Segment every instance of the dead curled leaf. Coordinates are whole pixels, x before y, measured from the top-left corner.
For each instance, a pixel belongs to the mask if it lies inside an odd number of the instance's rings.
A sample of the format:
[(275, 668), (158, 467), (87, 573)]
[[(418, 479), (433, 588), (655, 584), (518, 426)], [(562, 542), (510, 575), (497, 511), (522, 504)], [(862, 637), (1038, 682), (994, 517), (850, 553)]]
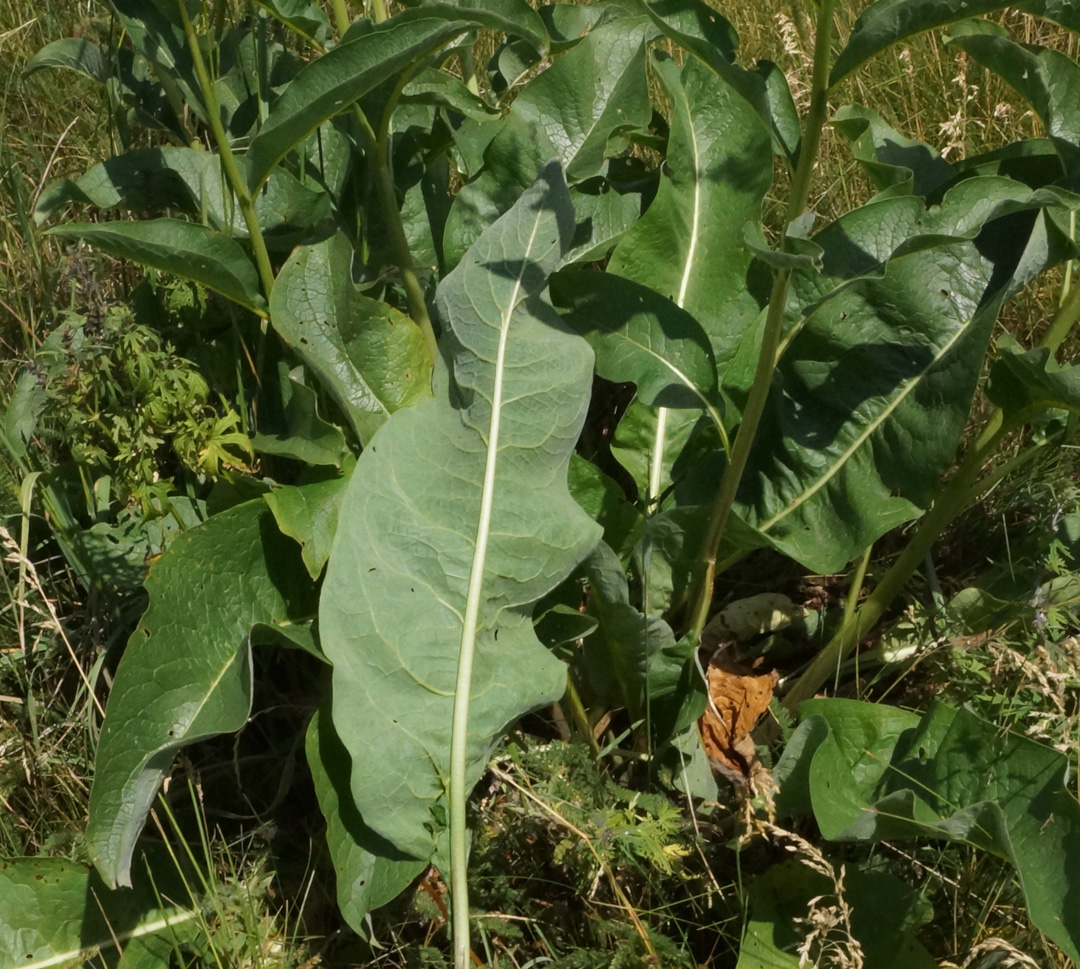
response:
[(728, 650), (721, 648), (714, 653), (705, 670), (708, 694), (710, 701), (699, 721), (699, 728), (703, 745), (714, 770), (740, 786), (754, 788), (754, 777), (763, 769), (758, 759), (751, 733), (758, 719), (768, 709), (778, 677), (775, 671), (758, 672), (729, 658)]

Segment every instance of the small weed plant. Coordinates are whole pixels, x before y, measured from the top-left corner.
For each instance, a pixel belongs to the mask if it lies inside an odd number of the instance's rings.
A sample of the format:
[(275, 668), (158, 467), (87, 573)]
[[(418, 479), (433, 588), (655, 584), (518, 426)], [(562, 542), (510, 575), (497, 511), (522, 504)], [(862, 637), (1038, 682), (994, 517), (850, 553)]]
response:
[[(63, 861), (12, 860), (0, 874), (0, 962), (48, 966), (92, 947), (128, 961), (199, 949), (206, 964), (244, 961), (218, 952), (196, 880), (175, 897), (163, 890), (144, 829), (178, 752), (248, 724), (268, 650), (281, 649), (320, 709), (287, 750), (308, 763), (343, 918), (380, 956), (371, 914), (419, 885), (433, 927), (405, 958), (438, 961), (447, 929), (455, 969), (499, 956), (609, 965), (928, 966), (926, 899), (866, 857), (869, 844), (952, 842), (1002, 862), (1047, 950), (1080, 960), (1080, 807), (1069, 784), (1073, 675), (1068, 613), (1078, 533), (1064, 505), (1040, 551), (1032, 647), (1002, 645), (997, 663), (1038, 686), (1062, 723), (1029, 737), (939, 699), (922, 712), (820, 692), (872, 659), (859, 652), (921, 575), (929, 591), (907, 616), (914, 639), (876, 657), (887, 669), (951, 628), (994, 630), (995, 575), (950, 598), (930, 555), (993, 489), (1072, 444), (1080, 405), (1080, 367), (1061, 357), (1080, 310), (1068, 270), (1057, 307), (1023, 346), (996, 326), (1004, 307), (1079, 255), (1080, 67), (1069, 55), (1009, 32), (1019, 12), (1077, 32), (1080, 12), (1058, 0), (875, 0), (847, 27), (830, 0), (779, 24), (788, 66), (744, 59), (724, 10), (696, 0), (417, 2), (354, 19), (346, 1), (110, 0), (108, 30), (49, 42), (26, 69), (77, 71), (100, 88), (117, 144), (111, 158), (43, 187), (31, 217), (39, 230), (151, 271), (132, 308), (82, 308), (59, 319), (17, 376), (0, 424), (0, 440), (25, 477), (23, 520), (36, 494), (77, 577), (127, 591), (143, 583), (147, 605), (115, 669), (97, 744), (86, 844), (93, 871)], [(868, 63), (927, 33), (1030, 105), (1036, 133), (963, 157), (959, 132), (981, 95), (968, 85), (940, 153), (859, 103), (843, 103)], [(825, 577), (850, 573), (841, 609), (814, 611), (751, 578), (759, 562)], [(824, 139), (849, 155), (867, 192), (815, 187)], [(590, 946), (545, 927), (544, 906), (594, 910)], [(511, 918), (504, 899), (532, 891), (546, 873), (573, 889)], [(530, 870), (512, 890), (492, 872), (495, 852)], [(71, 458), (66, 472), (44, 466), (48, 446)]]

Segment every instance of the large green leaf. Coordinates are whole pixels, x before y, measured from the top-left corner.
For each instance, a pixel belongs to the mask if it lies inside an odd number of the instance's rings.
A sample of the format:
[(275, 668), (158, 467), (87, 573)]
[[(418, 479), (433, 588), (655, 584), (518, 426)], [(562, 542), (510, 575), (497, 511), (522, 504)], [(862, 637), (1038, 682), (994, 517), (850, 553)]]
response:
[(600, 542), (583, 565), (589, 588), (588, 614), (596, 618), (599, 627), (584, 640), (583, 654), (591, 688), (602, 702), (615, 707), (624, 707), (635, 722), (645, 715), (649, 693), (649, 665), (662, 650), (675, 648), (675, 637), (667, 623), (657, 616), (647, 616), (631, 604), (626, 576), (618, 557), (605, 543)]
[(940, 26), (988, 14), (1009, 6), (1055, 21), (1074, 30), (1080, 29), (1080, 12), (1073, 0), (1025, 0), (1009, 3), (998, 0), (965, 0), (959, 3), (954, 0), (876, 0), (863, 11), (856, 21), (847, 43), (835, 61), (830, 77), (830, 85), (835, 85), (874, 54), (911, 35)]
[(1066, 54), (1041, 46), (1016, 43), (1007, 37), (980, 32), (976, 33), (953, 33), (950, 43), (961, 48), (986, 68), (997, 74), (1029, 101), (1043, 123), (1046, 135), (1053, 140), (1067, 167), (1074, 173), (1080, 163), (1080, 113), (1075, 109), (1080, 98), (1080, 67)]
[(469, 784), (475, 782), (503, 729), (522, 714), (558, 698), (565, 686), (565, 669), (536, 639), (531, 620), (534, 603), (566, 578), (598, 540), (600, 530), (573, 501), (566, 486), (567, 466), (584, 419), (592, 373), (592, 352), (584, 340), (566, 330), (544, 295), (547, 279), (569, 243), (575, 223), (565, 180), (554, 163), (507, 214), (488, 229), (436, 292), (446, 363), (437, 373), (437, 397), (393, 415), (360, 457), (347, 493), (322, 595), (319, 625), (323, 644), (334, 665), (335, 725), (353, 760), (352, 791), (366, 823), (408, 854), (430, 858), (443, 822), (459, 655), (474, 648), (467, 756)]
[(105, 82), (107, 75), (104, 61), (100, 48), (84, 37), (78, 38), (65, 38), (49, 43), (32, 57), (23, 72), (24, 77), (41, 70), (63, 68), (83, 74), (98, 82)]
[[(760, 219), (761, 202), (772, 178), (772, 155), (768, 133), (750, 108), (728, 85), (696, 60), (688, 60), (681, 72), (671, 60), (655, 60), (654, 67), (672, 106), (671, 127), (663, 178), (657, 196), (642, 218), (623, 237), (613, 252), (607, 271), (652, 289), (697, 320), (707, 334), (721, 379), (737, 348), (741, 335), (754, 322), (769, 286), (767, 270), (756, 293), (747, 285), (753, 256), (744, 243), (744, 226)], [(643, 453), (651, 469), (649, 494), (659, 494), (660, 470), (668, 461), (673, 442), (665, 426), (670, 417), (661, 410), (657, 432)]]
[(341, 233), (319, 244), (298, 248), (279, 273), (271, 299), (271, 316), (275, 330), (317, 376), (347, 414), (362, 442), (366, 443), (390, 414), (429, 395), (432, 363), (421, 330), (410, 319), (387, 304), (364, 296), (352, 280), (353, 251), (347, 239)]
[(796, 733), (811, 732), (816, 742), (796, 744), (797, 755), (783, 757), (775, 770), (782, 789), (777, 805), (783, 815), (809, 798), (822, 833), (827, 839), (872, 841), (910, 837), (939, 837), (967, 842), (997, 853), (1014, 864), (1028, 904), (1030, 919), (1073, 959), (1080, 958), (1080, 911), (1074, 903), (1074, 875), (1080, 865), (1080, 807), (1067, 784), (1069, 764), (1065, 755), (964, 712), (935, 703), (923, 717), (881, 705), (845, 700), (815, 700), (802, 704), (803, 723)]
[(717, 382), (716, 369), (707, 335), (699, 323), (670, 300), (651, 289), (610, 273), (564, 272), (552, 278), (552, 297), (557, 306), (570, 308), (565, 320), (591, 343), (597, 358), (596, 372), (614, 382), (634, 382), (637, 386), (638, 399), (651, 406), (706, 410), (719, 421), (716, 405)]
[[(883, 246), (863, 245), (873, 234), (870, 221), (845, 216), (852, 233), (832, 233), (824, 260), (842, 279), (846, 267), (880, 258), (909, 226), (916, 230), (877, 271), (839, 285), (837, 280), (796, 281), (795, 291), (807, 286), (808, 314), (782, 358), (739, 494), (737, 511), (772, 543), (810, 569), (827, 573), (840, 568), (890, 528), (922, 513), (940, 477), (953, 460), (997, 310), (1002, 298), (1058, 258), (1045, 216), (1022, 211), (1054, 199), (993, 175), (958, 185), (941, 206), (919, 215), (898, 199), (876, 202), (895, 212), (881, 223)], [(1012, 213), (985, 226), (981, 220)]]
[(253, 191), (263, 184), (275, 164), (322, 123), (392, 76), (440, 48), (473, 27), (473, 23), (432, 16), (421, 19), (394, 17), (330, 51), (305, 67), (273, 105), (270, 114), (250, 146), (247, 155), (248, 182)]
[(365, 824), (354, 803), (350, 789), (351, 764), (349, 754), (334, 729), (331, 707), (328, 703), (311, 721), (306, 736), (306, 754), (320, 808), (327, 822), (326, 839), (335, 873), (339, 909), (350, 926), (360, 934), (368, 930), (365, 920), (367, 913), (393, 900), (428, 864), (404, 855)]
[(138, 222), (71, 223), (49, 230), (49, 234), (78, 239), (117, 257), (124, 258), (194, 281), (264, 316), (266, 312), (266, 302), (261, 293), (256, 269), (239, 244), (231, 238), (201, 225), (173, 219), (156, 219)]
[(151, 568), (145, 584), (150, 602), (117, 669), (98, 746), (87, 836), (90, 857), (109, 885), (131, 885), (131, 854), (158, 789), (178, 749), (197, 740), (239, 729), (247, 719), (251, 702), (250, 633), (257, 623), (287, 631), (290, 625), (310, 618), (315, 608), (313, 588), (300, 561), (300, 547), (280, 533), (265, 502), (256, 500), (236, 506), (179, 535)]
[(752, 256), (745, 246), (743, 233), (746, 223), (760, 221), (761, 204), (772, 178), (772, 158), (768, 134), (747, 106), (699, 62), (691, 60), (680, 70), (671, 60), (657, 60), (653, 64), (672, 106), (671, 129), (662, 182), (652, 205), (615, 248), (607, 270), (653, 289), (693, 316), (709, 336), (721, 374), (743, 330), (750, 325), (761, 307), (746, 283)]
[(609, 152), (609, 141), (618, 133), (648, 125), (651, 114), (645, 65), (645, 43), (650, 30), (643, 21), (617, 21), (595, 27), (584, 39), (523, 88), (484, 155), (484, 170), (457, 195), (446, 230), (446, 260), (453, 266), (482, 230), (507, 210), (523, 189), (533, 182), (542, 165), (554, 158), (560, 160), (572, 182), (598, 175)]
[[(158, 866), (151, 872), (137, 870), (135, 890), (110, 890), (93, 870), (63, 858), (36, 857), (0, 860), (0, 965), (14, 969), (45, 969), (49, 967), (84, 966), (100, 969), (118, 964), (133, 969), (153, 969), (170, 964), (175, 945), (196, 936), (203, 919), (195, 905), (184, 906), (180, 900), (192, 901), (174, 873)], [(169, 897), (169, 903), (157, 904), (160, 897)]]

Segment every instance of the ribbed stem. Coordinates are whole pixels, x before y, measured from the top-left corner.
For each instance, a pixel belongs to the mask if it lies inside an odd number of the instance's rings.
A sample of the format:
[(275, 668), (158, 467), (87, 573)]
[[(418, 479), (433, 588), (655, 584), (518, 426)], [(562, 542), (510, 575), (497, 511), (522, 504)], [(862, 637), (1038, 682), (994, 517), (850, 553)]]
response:
[[(707, 620), (712, 601), (717, 555), (767, 400), (777, 363), (777, 353), (781, 338), (790, 279), (788, 270), (781, 268), (776, 270), (754, 378), (707, 527), (701, 563), (691, 597), (691, 615), (689, 632), (692, 642), (697, 640)], [(834, 0), (821, 0), (818, 16), (813, 68), (811, 102), (785, 216), (785, 227), (803, 213), (808, 201), (810, 185), (828, 110), (828, 78), (831, 61)], [(786, 233), (781, 245), (782, 252), (788, 246)]]
[(185, 35), (204, 100), (211, 129), (226, 178), (236, 198), (246, 225), (265, 297), (269, 301), (274, 283), (274, 274), (253, 201), (244, 178), (238, 166), (221, 119), (220, 107), (213, 84), (206, 68), (197, 37), (184, 3), (177, 4), (181, 16)]

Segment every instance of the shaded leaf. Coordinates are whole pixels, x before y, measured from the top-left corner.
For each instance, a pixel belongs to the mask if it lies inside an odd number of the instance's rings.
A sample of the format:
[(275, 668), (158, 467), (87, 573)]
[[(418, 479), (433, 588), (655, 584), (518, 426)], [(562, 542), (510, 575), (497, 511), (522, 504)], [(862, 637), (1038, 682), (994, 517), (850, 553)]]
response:
[(248, 717), (251, 700), (250, 635), (254, 624), (285, 625), (310, 616), (315, 608), (313, 589), (301, 565), (298, 546), (279, 532), (263, 500), (238, 505), (177, 536), (150, 569), (146, 582), (149, 604), (117, 669), (96, 756), (87, 838), (90, 857), (109, 885), (131, 885), (131, 856), (153, 800), (178, 748), (205, 738), (239, 729)]
[(859, 160), (878, 189), (896, 194), (928, 195), (953, 177), (953, 168), (931, 147), (920, 141), (907, 138), (888, 125), (877, 113), (859, 105), (844, 105), (834, 113), (831, 124), (852, 143), (853, 154)]
[[(119, 963), (132, 969), (153, 969), (168, 964), (177, 943), (196, 937), (203, 918), (174, 873), (159, 865), (150, 874), (138, 867), (135, 890), (110, 890), (92, 868), (61, 858), (35, 857), (0, 861), (0, 965), (25, 969), (78, 965), (99, 969)], [(159, 893), (172, 901), (160, 906), (156, 903)], [(187, 906), (177, 903), (182, 899), (189, 901)]]
[(398, 408), (410, 406), (430, 394), (431, 359), (419, 327), (403, 314), (383, 302), (364, 296), (352, 281), (352, 249), (347, 239), (341, 233), (322, 243), (297, 249), (279, 273), (270, 302), (274, 328), (318, 378), (348, 415), (361, 441), (366, 444), (385, 419)]
[(349, 787), (351, 766), (349, 754), (334, 730), (331, 708), (328, 704), (312, 718), (306, 734), (305, 749), (320, 809), (327, 823), (326, 839), (336, 878), (338, 906), (347, 923), (358, 933), (366, 933), (369, 928), (365, 920), (368, 913), (396, 898), (428, 864), (404, 855), (365, 824), (353, 801)]
[(41, 70), (60, 68), (69, 69), (102, 83), (108, 78), (101, 49), (84, 37), (79, 38), (65, 38), (49, 43), (32, 57), (23, 71), (24, 77)]
[(1023, 0), (1006, 4), (1000, 0), (964, 0), (963, 4), (948, 0), (877, 0), (864, 9), (856, 21), (845, 46), (834, 63), (829, 81), (832, 87), (876, 53), (909, 36), (940, 26), (989, 14), (1009, 6), (1056, 22), (1072, 30), (1080, 30), (1080, 12), (1072, 0)]
[(1080, 414), (1080, 366), (1057, 367), (1049, 348), (1040, 347), (1024, 353), (1014, 342), (1010, 347), (999, 340), (1000, 355), (991, 368), (987, 388), (987, 396), (1011, 418), (1028, 419), (1040, 410), (1058, 408)]
[(575, 453), (571, 458), (568, 474), (568, 484), (573, 498), (603, 529), (603, 541), (621, 557), (626, 555), (638, 538), (643, 520), (642, 513), (634, 503), (628, 500), (618, 483), (594, 464)]
[(112, 255), (134, 261), (198, 283), (255, 312), (266, 315), (266, 303), (261, 293), (256, 269), (240, 245), (231, 238), (201, 225), (173, 219), (155, 219), (140, 222), (70, 223), (48, 230), (49, 234), (83, 241)]
[[(772, 158), (768, 134), (746, 105), (719, 79), (693, 59), (680, 71), (671, 60), (656, 60), (654, 66), (672, 106), (671, 129), (663, 176), (655, 201), (620, 241), (609, 262), (608, 271), (653, 289), (695, 318), (708, 336), (721, 375), (735, 350), (742, 332), (750, 326), (760, 311), (758, 299), (746, 282), (753, 256), (744, 244), (744, 225), (760, 220), (761, 203), (772, 177)], [(761, 296), (767, 296), (769, 281), (766, 274)]]
[(246, 158), (248, 183), (253, 192), (262, 185), (275, 164), (320, 125), (387, 79), (471, 29), (472, 24), (433, 17), (406, 19), (399, 16), (373, 27), (355, 39), (340, 45), (306, 66), (273, 104), (269, 115), (249, 147)]
[[(787, 753), (778, 765), (776, 774), (807, 779), (812, 808), (823, 835), (832, 840), (869, 840), (932, 837), (958, 840), (987, 849), (1009, 860), (1016, 869), (1032, 921), (1072, 959), (1080, 958), (1080, 913), (1071, 900), (1071, 878), (1080, 863), (1080, 806), (1065, 784), (1070, 768), (1063, 754), (969, 714), (935, 703), (923, 717), (890, 707), (847, 700), (810, 700), (800, 707), (804, 722), (798, 730), (813, 729), (818, 745), (802, 743), (797, 759), (811, 763), (796, 774)], [(825, 721), (827, 731), (806, 726), (813, 721)]]
[(1046, 133), (1056, 145), (1067, 168), (1074, 172), (1080, 165), (1080, 119), (1075, 108), (1080, 96), (1080, 67), (1066, 54), (1042, 46), (1017, 43), (1008, 38), (984, 33), (954, 32), (950, 37), (950, 45), (961, 48), (987, 69), (997, 74), (1030, 103), (1042, 122)]
[(532, 183), (541, 167), (553, 158), (561, 161), (571, 181), (597, 176), (609, 154), (609, 142), (616, 134), (647, 125), (651, 116), (645, 62), (646, 25), (638, 22), (625, 23), (620, 21), (595, 27), (585, 38), (525, 86), (513, 103), (510, 112), (484, 153), (484, 169), (462, 189), (454, 202), (447, 228), (446, 259), (453, 266), (480, 232), (506, 211), (523, 189)]
[[(296, 376), (285, 373), (282, 385), (283, 409), (282, 415), (283, 427), (278, 433), (256, 433), (250, 441), (255, 451), (300, 461), (308, 465), (340, 467), (346, 447), (345, 438), (340, 428), (323, 420), (317, 412), (315, 391), (303, 384)], [(281, 364), (280, 369), (285, 370), (285, 365)]]
[(675, 647), (675, 637), (667, 623), (655, 616), (646, 616), (631, 604), (626, 576), (618, 557), (605, 543), (600, 542), (583, 566), (588, 585), (587, 613), (598, 621), (597, 630), (584, 639), (583, 656), (591, 688), (602, 702), (610, 706), (626, 708), (635, 723), (645, 715), (649, 693), (649, 667), (661, 650)]
[(297, 541), (301, 545), (303, 562), (313, 580), (317, 580), (329, 558), (333, 540), (336, 533), (340, 507), (349, 478), (349, 474), (299, 486), (288, 486), (277, 488), (262, 497), (269, 507), (281, 532)]
[(670, 300), (651, 289), (610, 273), (562, 272), (552, 278), (552, 299), (558, 307), (570, 309), (564, 319), (588, 340), (596, 355), (596, 373), (613, 382), (635, 382), (639, 401), (650, 406), (703, 409), (720, 421), (715, 404), (717, 388), (716, 369), (707, 335), (699, 323)]

